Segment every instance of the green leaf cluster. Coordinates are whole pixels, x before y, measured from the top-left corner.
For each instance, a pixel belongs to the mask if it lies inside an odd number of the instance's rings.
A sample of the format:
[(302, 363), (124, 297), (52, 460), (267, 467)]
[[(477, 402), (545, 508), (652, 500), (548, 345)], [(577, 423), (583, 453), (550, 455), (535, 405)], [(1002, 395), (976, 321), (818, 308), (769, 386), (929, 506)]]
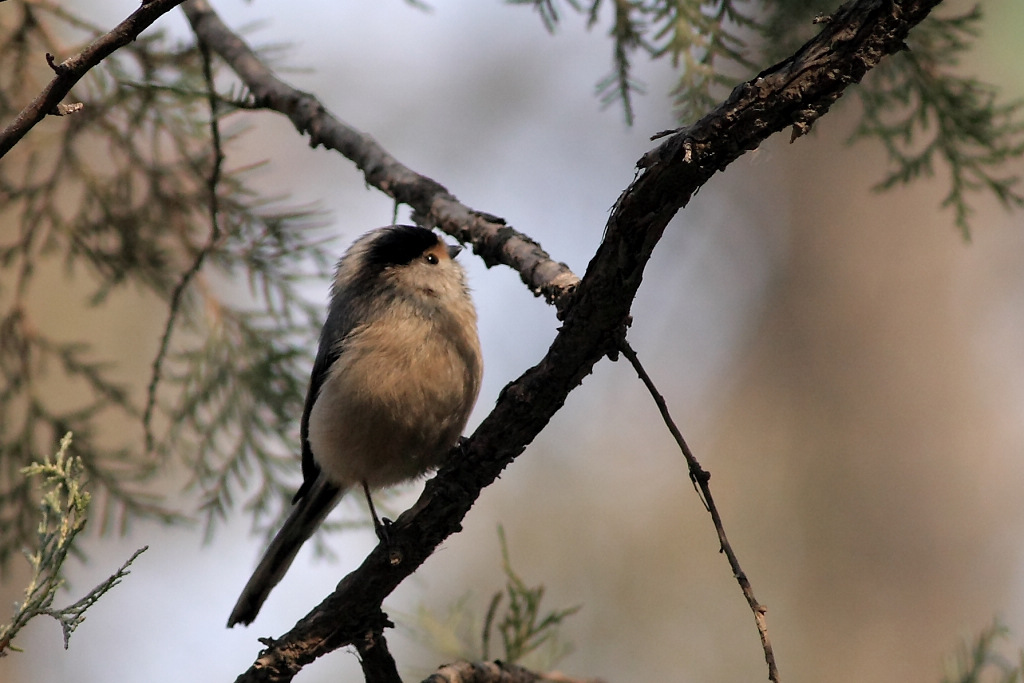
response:
[[(482, 623), (473, 606), (473, 597), (469, 592), (450, 605), (442, 617), (421, 606), (416, 613), (416, 630), (418, 637), (434, 651), (456, 659), (488, 661), (496, 657), (509, 664), (522, 664), (525, 659), (530, 658), (532, 669), (548, 670), (572, 651), (572, 646), (562, 638), (561, 627), (566, 619), (580, 610), (581, 606), (553, 610), (541, 605), (546, 593), (543, 585), (529, 586), (513, 568), (503, 528), (499, 525), (498, 533), (502, 557), (502, 568), (506, 581), (504, 588), (494, 593), (489, 601)], [(491, 646), (496, 635), (501, 640), (499, 653)]]
[(971, 196), (986, 192), (1008, 208), (1024, 208), (1024, 192), (1019, 174), (1009, 170), (1024, 154), (1024, 120), (1022, 102), (1001, 102), (998, 89), (973, 77), (961, 75), (957, 70), (961, 59), (977, 37), (981, 11), (978, 5), (965, 14), (945, 17), (929, 16), (908, 39), (908, 50), (884, 62), (871, 73), (857, 92), (864, 112), (852, 139), (868, 138), (879, 141), (886, 150), (891, 168), (875, 188), (885, 190), (933, 175), (943, 167), (949, 178), (949, 188), (941, 204), (953, 210), (955, 223), (966, 239), (970, 235)]
[[(485, 618), (482, 635), (482, 653), (484, 661), (490, 659), (490, 642), (495, 628), (501, 637), (504, 654), (503, 661), (514, 664), (546, 645), (553, 650), (552, 658), (555, 662), (569, 653), (570, 647), (559, 640), (558, 630), (564, 620), (582, 609), (579, 605), (564, 609), (542, 612), (541, 605), (545, 592), (544, 585), (528, 586), (513, 569), (503, 528), (499, 526), (498, 532), (501, 546), (503, 569), (507, 580), (504, 592), (499, 591), (493, 595)], [(502, 606), (502, 600), (507, 596), (507, 605)]]
[(61, 624), (65, 650), (72, 633), (84, 620), (86, 610), (116, 585), (129, 573), (128, 568), (146, 548), (139, 549), (111, 576), (73, 604), (60, 609), (52, 608), (57, 591), (66, 583), (63, 573), (65, 562), (74, 549), (74, 541), (85, 526), (91, 497), (84, 487), (84, 469), (81, 459), (67, 454), (72, 441), (70, 432), (62, 438), (59, 449), (52, 462), (48, 459), (24, 468), (22, 472), (26, 477), (37, 476), (42, 478), (46, 491), (39, 506), (39, 522), (33, 549), (24, 551), (32, 570), (32, 577), (25, 591), (25, 599), (18, 605), (10, 623), (0, 626), (0, 658), (15, 648), (11, 641), (31, 619), (43, 615), (51, 616)]
[[(671, 93), (679, 119), (686, 121), (694, 120), (713, 106), (721, 89), (730, 85), (737, 75), (755, 68), (746, 56), (748, 35), (760, 25), (749, 9), (750, 3), (742, 0), (610, 0), (611, 24), (609, 35), (613, 43), (612, 70), (597, 82), (596, 92), (603, 106), (620, 103), (627, 123), (632, 126), (635, 116), (633, 99), (644, 92), (644, 83), (633, 75), (634, 56), (639, 53), (651, 59), (668, 58), (680, 76)], [(510, 4), (529, 5), (538, 13), (549, 33), (555, 31), (561, 17), (556, 0), (507, 0)], [(603, 0), (567, 0), (566, 4), (574, 11), (586, 15), (589, 29), (602, 22)]]

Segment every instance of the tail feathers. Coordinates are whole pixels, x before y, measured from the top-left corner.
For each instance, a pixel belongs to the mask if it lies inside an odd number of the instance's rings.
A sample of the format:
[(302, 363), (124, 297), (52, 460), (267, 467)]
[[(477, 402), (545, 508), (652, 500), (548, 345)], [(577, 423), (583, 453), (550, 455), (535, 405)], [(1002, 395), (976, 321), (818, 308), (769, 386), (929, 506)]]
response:
[(337, 504), (346, 491), (330, 482), (321, 474), (306, 495), (299, 500), (281, 528), (270, 544), (259, 564), (243, 590), (231, 613), (227, 624), (229, 628), (239, 623), (250, 624), (255, 618), (272, 589), (279, 583), (295, 558), (300, 548)]

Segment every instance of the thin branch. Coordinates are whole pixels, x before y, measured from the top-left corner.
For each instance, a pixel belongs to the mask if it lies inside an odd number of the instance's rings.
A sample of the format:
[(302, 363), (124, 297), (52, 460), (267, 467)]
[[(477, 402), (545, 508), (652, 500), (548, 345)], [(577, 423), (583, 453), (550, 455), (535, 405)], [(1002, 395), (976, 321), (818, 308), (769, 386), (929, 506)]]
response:
[(151, 0), (143, 3), (139, 8), (112, 30), (96, 39), (79, 53), (57, 64), (51, 54), (46, 55), (47, 61), (55, 73), (54, 78), (33, 101), (22, 110), (14, 120), (0, 134), (0, 157), (2, 157), (20, 141), (28, 131), (48, 114), (57, 111), (61, 101), (87, 72), (116, 50), (135, 40), (141, 32), (147, 28), (161, 16), (183, 2), (183, 0)]
[(159, 348), (152, 364), (150, 381), (147, 388), (147, 400), (142, 420), (147, 454), (153, 452), (155, 442), (152, 419), (156, 404), (157, 390), (173, 330), (180, 312), (185, 290), (200, 271), (206, 258), (217, 246), (222, 234), (219, 218), (219, 203), (218, 190), (224, 158), (219, 122), (218, 104), (219, 100), (214, 83), (210, 51), (205, 42), (198, 39), (210, 113), (210, 129), (213, 157), (210, 174), (207, 181), (210, 232), (207, 240), (196, 255), (191, 265), (182, 275), (176, 284), (170, 298), (168, 315), (161, 338)]
[(226, 26), (206, 0), (190, 0), (182, 7), (195, 33), (226, 61), (244, 83), (257, 105), (285, 114), (300, 133), (309, 135), (311, 147), (320, 145), (337, 151), (355, 163), (365, 175), (366, 182), (411, 208), (420, 223), (436, 226), (459, 240), (472, 243), (475, 251), (487, 265), (504, 264), (516, 270), (532, 291), (563, 309), (579, 278), (564, 264), (553, 261), (537, 242), (508, 226), (502, 218), (474, 210), (462, 204), (445, 188), (437, 182), (410, 169), (392, 156), (371, 137), (345, 124), (327, 110), (313, 95), (300, 91), (278, 78), (243, 40)]
[(711, 477), (710, 473), (703, 469), (686, 442), (670, 414), (665, 400), (642, 365), (634, 350), (623, 336), (619, 341), (619, 349), (631, 364), (653, 399), (666, 425), (680, 449), (687, 463), (690, 478), (698, 492), (706, 509), (710, 513), (720, 544), (721, 550), (726, 556), (733, 573), (754, 615), (769, 672), (769, 680), (779, 683), (779, 675), (772, 646), (767, 632), (766, 607), (758, 602), (754, 595), (751, 583), (742, 569), (735, 553), (727, 538), (722, 520), (713, 498), (709, 483)]
[[(615, 203), (601, 243), (563, 316), (564, 322), (543, 359), (502, 391), (491, 412), (427, 485), (416, 503), (389, 528), (389, 549), (379, 545), (325, 600), (264, 651), (238, 681), (290, 681), (308, 662), (362, 637), (377, 617), (382, 601), (426, 560), (447, 537), (460, 530), (463, 519), (484, 487), (490, 485), (507, 465), (522, 453), (602, 357), (615, 351), (619, 332), (625, 324), (651, 254), (672, 217), (714, 174), (776, 132), (792, 126), (803, 132), (852, 84), (857, 82), (886, 55), (901, 50), (908, 32), (927, 15), (938, 0), (861, 0), (839, 8), (831, 24), (792, 57), (737, 87), (728, 99), (692, 126), (674, 132), (638, 162), (639, 175)], [(190, 4), (186, 9), (195, 27), (220, 55), (238, 49), (239, 37), (206, 32), (203, 24), (207, 17)], [(375, 176), (390, 187), (390, 177)], [(233, 45), (218, 44), (228, 37)]]

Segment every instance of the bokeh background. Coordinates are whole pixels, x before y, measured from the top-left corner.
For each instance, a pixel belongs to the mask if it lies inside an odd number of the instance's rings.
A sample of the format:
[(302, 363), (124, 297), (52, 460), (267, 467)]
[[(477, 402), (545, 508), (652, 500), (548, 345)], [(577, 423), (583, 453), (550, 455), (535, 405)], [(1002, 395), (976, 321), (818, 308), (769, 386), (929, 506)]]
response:
[[(951, 652), (998, 617), (1011, 628), (1007, 653), (1024, 641), (1024, 220), (980, 199), (971, 242), (964, 242), (941, 207), (945, 177), (879, 196), (868, 188), (883, 175), (885, 158), (872, 144), (844, 145), (857, 114), (851, 98), (794, 144), (779, 135), (714, 178), (673, 222), (652, 260), (634, 309), (631, 339), (706, 469), (736, 552), (763, 603), (783, 679), (792, 682), (939, 682)], [(246, 35), (255, 43), (289, 43), (287, 80), (317, 95), (339, 118), (371, 134), (405, 164), (440, 181), (468, 205), (504, 217), (582, 275), (610, 209), (655, 132), (672, 126), (667, 65), (636, 63), (647, 90), (631, 129), (616, 108), (601, 111), (593, 85), (611, 69), (611, 46), (601, 25), (587, 32), (584, 19), (570, 13), (552, 37), (529, 9), (495, 2), (437, 2), (429, 14), (394, 0), (376, 3), (215, 3), (233, 28), (264, 21)], [(551, 607), (583, 606), (561, 632), (576, 648), (558, 667), (569, 674), (609, 680), (753, 681), (767, 678), (756, 629), (677, 452), (650, 399), (626, 363), (604, 361), (576, 392), (544, 433), (478, 502), (465, 527), (384, 605), (400, 625), (391, 641), (408, 680), (416, 680), (447, 659), (413, 636), (421, 605), (442, 616), (459, 600), (480, 619), (490, 595), (503, 586), (497, 525), (504, 525), (514, 566), (528, 583), (544, 583)], [(374, 545), (370, 529), (331, 537), (336, 560), (319, 560), (306, 550), (250, 629), (224, 630), (223, 623), (263, 544), (240, 514), (204, 545), (202, 530), (135, 524), (128, 538), (88, 537), (88, 562), (72, 567), (69, 600), (102, 580), (139, 545), (150, 545), (125, 582), (94, 607), (64, 653), (57, 622), (37, 619), (18, 641), (25, 652), (0, 661), (0, 682), (232, 680), (255, 659), (258, 636), (281, 635)], [(356, 234), (390, 221), (392, 206), (337, 155), (309, 148), (279, 115), (251, 115), (254, 132), (229, 150), (229, 164), (271, 159), (256, 181), (265, 191), (324, 208), (342, 249)], [(542, 357), (557, 325), (552, 309), (530, 295), (508, 269), (485, 269), (467, 252), (486, 360), (486, 379), (473, 424), (489, 410), (501, 387)], [(119, 309), (85, 310), (64, 295), (73, 283), (55, 266), (50, 306), (38, 318), (92, 339), (141, 383), (156, 347), (164, 312), (121, 297)], [(1024, 30), (1024, 5), (1014, 0), (985, 2), (984, 35), (965, 68), (1024, 97), (1018, 38)], [(337, 651), (300, 674), (303, 681), (362, 680), (354, 654)], [(134, 8), (131, 2), (88, 2), (93, 22), (112, 26)], [(26, 575), (16, 566), (0, 589), (3, 606), (16, 600)], [(173, 13), (160, 26), (186, 38), (185, 20)], [(389, 501), (401, 511), (420, 491), (413, 485)], [(310, 296), (326, 300), (327, 282)]]

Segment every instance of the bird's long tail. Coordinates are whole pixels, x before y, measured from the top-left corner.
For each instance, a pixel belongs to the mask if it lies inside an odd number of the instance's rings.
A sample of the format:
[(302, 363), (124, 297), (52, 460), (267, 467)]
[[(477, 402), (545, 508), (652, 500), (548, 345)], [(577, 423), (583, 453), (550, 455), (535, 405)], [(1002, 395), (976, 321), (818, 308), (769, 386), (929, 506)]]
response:
[(254, 620), (270, 592), (282, 579), (301, 547), (341, 499), (346, 490), (330, 482), (321, 474), (306, 495), (299, 499), (280, 530), (273, 539), (260, 562), (243, 590), (230, 615), (227, 626), (231, 627), (238, 623), (249, 624)]

